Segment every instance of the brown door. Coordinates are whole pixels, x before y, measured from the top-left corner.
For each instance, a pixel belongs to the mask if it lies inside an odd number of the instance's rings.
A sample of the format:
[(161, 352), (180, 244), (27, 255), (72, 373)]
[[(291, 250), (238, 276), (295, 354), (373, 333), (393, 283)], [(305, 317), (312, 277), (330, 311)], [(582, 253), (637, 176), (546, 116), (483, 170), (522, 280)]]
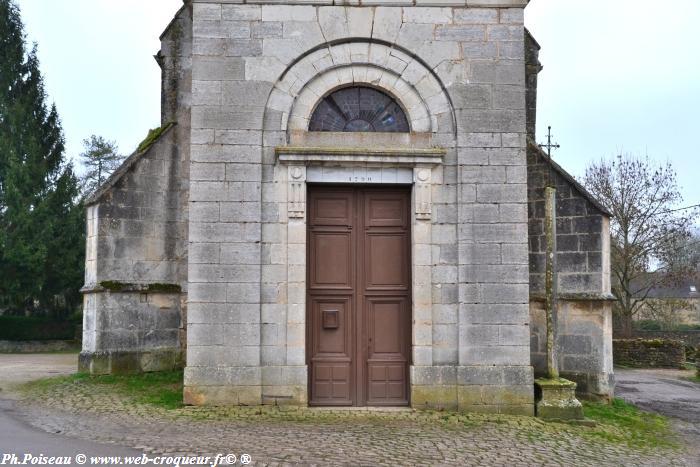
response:
[(408, 370), (410, 350), (411, 299), (410, 294), (410, 192), (407, 188), (319, 187), (309, 188), (308, 201), (307, 316), (307, 351), (310, 374), (310, 405), (408, 405)]

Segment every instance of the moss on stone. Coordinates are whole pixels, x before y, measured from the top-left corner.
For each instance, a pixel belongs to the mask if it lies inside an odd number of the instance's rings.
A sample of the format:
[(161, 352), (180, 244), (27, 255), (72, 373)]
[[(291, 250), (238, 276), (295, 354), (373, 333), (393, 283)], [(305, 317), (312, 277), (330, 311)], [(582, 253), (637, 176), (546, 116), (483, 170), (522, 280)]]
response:
[(178, 293), (182, 290), (180, 284), (164, 283), (152, 283), (147, 286), (146, 290), (149, 292), (163, 292)]
[(576, 386), (575, 382), (560, 377), (558, 378), (539, 378), (535, 379), (535, 384), (546, 387), (554, 388), (559, 387), (567, 388), (569, 387)]
[(179, 284), (167, 283), (161, 283), (139, 284), (110, 280), (100, 281), (99, 286), (106, 290), (113, 292), (125, 292), (127, 291), (132, 292), (155, 293), (180, 293), (182, 289)]
[(146, 137), (139, 145), (136, 151), (140, 153), (149, 149), (160, 137), (164, 132), (174, 125), (174, 122), (169, 122), (158, 128), (150, 129)]
[(107, 280), (106, 281), (102, 281), (98, 284), (103, 288), (110, 291), (121, 291), (125, 289), (134, 287), (134, 284), (119, 281)]

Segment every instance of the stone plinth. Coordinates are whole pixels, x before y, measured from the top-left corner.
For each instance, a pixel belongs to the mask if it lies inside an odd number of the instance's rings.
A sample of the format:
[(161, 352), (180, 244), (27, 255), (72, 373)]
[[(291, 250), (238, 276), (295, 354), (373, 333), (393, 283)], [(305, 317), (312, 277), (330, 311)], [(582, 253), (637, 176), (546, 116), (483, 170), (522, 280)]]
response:
[(538, 399), (536, 403), (536, 413), (537, 417), (548, 420), (581, 420), (584, 418), (582, 406), (575, 396), (576, 383), (562, 378), (556, 379), (548, 379), (540, 378), (535, 380), (535, 384), (537, 389)]

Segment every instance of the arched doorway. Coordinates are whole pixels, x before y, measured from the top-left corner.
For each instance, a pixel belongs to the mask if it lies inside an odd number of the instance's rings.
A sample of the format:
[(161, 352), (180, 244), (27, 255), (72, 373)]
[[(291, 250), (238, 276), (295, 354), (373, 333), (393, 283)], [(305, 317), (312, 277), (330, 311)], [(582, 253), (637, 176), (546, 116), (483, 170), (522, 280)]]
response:
[[(308, 357), (310, 388), (310, 404), (315, 405), (407, 405), (409, 401), (408, 373), (411, 343), (411, 245), (410, 186), (308, 185), (307, 260), (307, 293)], [(367, 86), (354, 86), (335, 90), (319, 101), (311, 116), (309, 131), (353, 132), (407, 132), (411, 129), (402, 107), (386, 93)]]

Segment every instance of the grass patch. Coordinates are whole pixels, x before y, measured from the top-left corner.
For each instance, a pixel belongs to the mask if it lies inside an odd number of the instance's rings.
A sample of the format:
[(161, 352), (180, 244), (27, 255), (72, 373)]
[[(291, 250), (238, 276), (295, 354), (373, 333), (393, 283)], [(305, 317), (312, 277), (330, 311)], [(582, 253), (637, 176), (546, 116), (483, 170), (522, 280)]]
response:
[(79, 373), (68, 376), (40, 379), (26, 384), (25, 389), (29, 391), (37, 390), (42, 391), (49, 390), (53, 387), (66, 384), (77, 384), (99, 386), (100, 392), (111, 390), (127, 397), (137, 403), (146, 404), (168, 409), (176, 409), (182, 407), (183, 373), (181, 369), (176, 371), (156, 372), (133, 375), (106, 375), (94, 376), (83, 373)]
[(643, 411), (631, 404), (616, 398), (609, 404), (584, 401), (584, 413), (586, 417), (598, 422), (599, 426), (589, 431), (587, 435), (614, 443), (623, 443), (636, 448), (676, 448), (680, 447), (669, 425), (668, 419), (663, 416)]
[[(230, 419), (261, 420), (276, 420), (284, 422), (327, 424), (356, 422), (381, 424), (410, 422), (421, 423), (439, 423), (448, 428), (475, 430), (485, 424), (502, 426), (504, 430), (516, 430), (521, 438), (533, 442), (543, 437), (555, 439), (564, 433), (568, 436), (578, 436), (590, 442), (626, 446), (639, 451), (650, 451), (660, 449), (680, 449), (682, 445), (674, 434), (666, 417), (646, 412), (620, 399), (615, 399), (611, 404), (583, 401), (585, 416), (597, 422), (596, 426), (563, 425), (559, 423), (546, 423), (535, 418), (486, 415), (451, 412), (427, 412), (387, 415), (377, 414), (329, 413), (293, 407), (193, 407), (172, 413), (178, 416), (182, 415), (194, 420)], [(62, 397), (92, 398), (109, 397), (113, 395), (123, 396), (125, 405), (138, 404), (170, 410), (182, 409), (183, 372), (179, 370), (126, 376), (77, 374), (34, 381), (25, 385), (25, 390), (41, 396), (43, 392), (55, 400)]]

